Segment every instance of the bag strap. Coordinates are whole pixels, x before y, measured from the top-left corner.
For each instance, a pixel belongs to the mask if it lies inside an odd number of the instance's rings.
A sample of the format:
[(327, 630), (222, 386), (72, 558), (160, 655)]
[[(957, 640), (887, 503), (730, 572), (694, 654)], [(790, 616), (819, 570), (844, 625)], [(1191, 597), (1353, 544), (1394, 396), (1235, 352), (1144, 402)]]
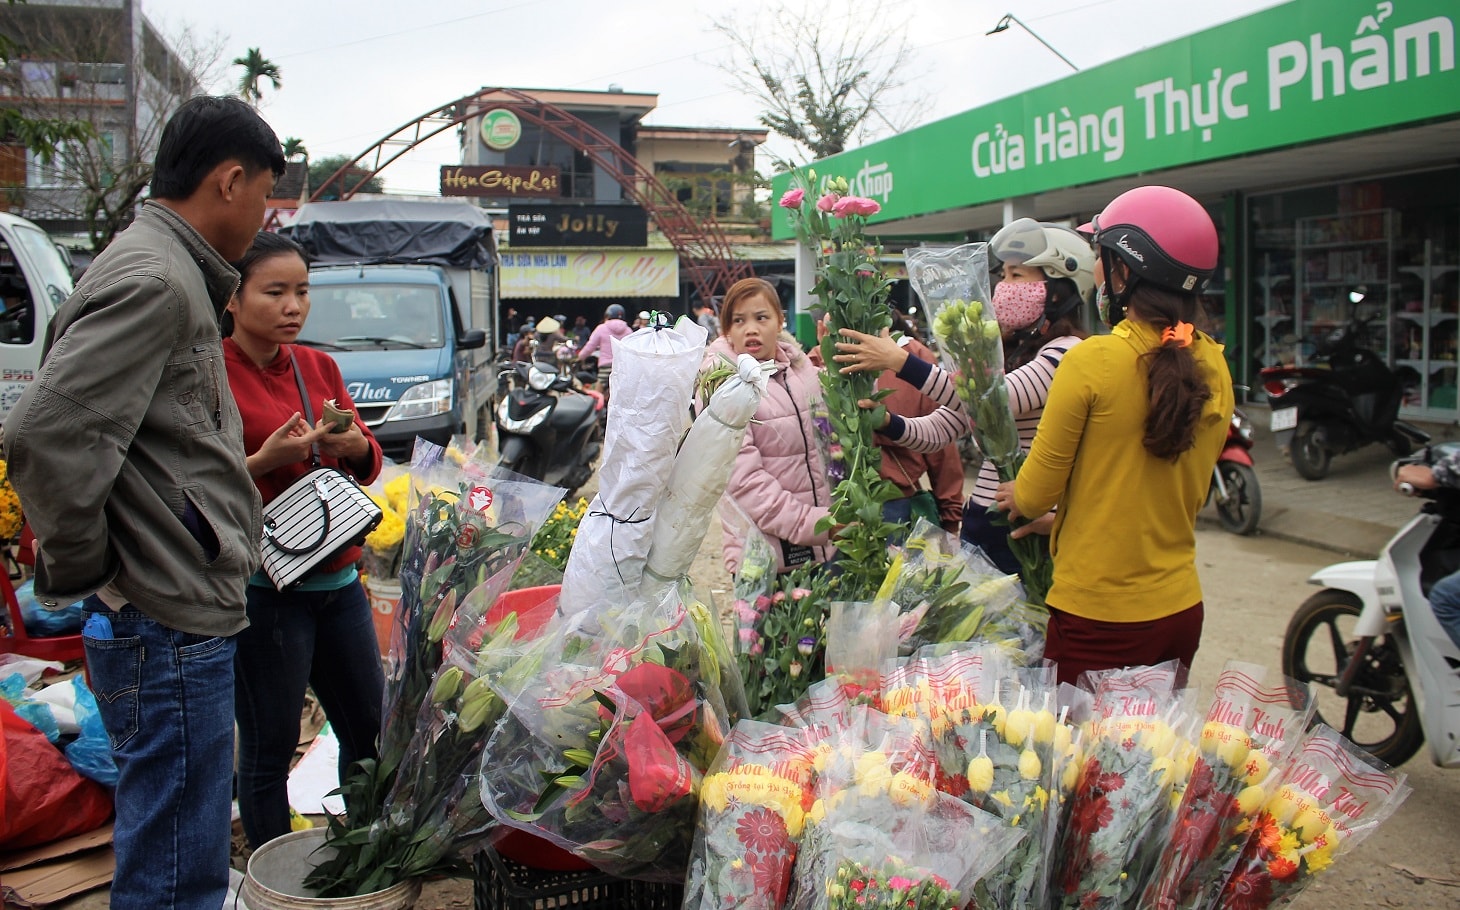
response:
[[(289, 354), (292, 369), (300, 395), (304, 415), (309, 429), (313, 429), (315, 423), (310, 400), (291, 348)], [(311, 467), (321, 467), (320, 451), (317, 442), (311, 445)]]
[(921, 473), (918, 480), (914, 481), (893, 448), (889, 447), (883, 447), (883, 455), (890, 455), (907, 482), (908, 486), (912, 487), (914, 491), (914, 495), (918, 492), (922, 492), (921, 481)]
[(327, 539), (331, 529), (332, 515), (329, 507), (328, 494), (325, 488), (325, 481), (329, 474), (322, 473), (313, 479), (312, 484), (323, 514), (323, 520), (316, 539), (299, 547), (290, 547), (284, 544), (275, 536), (276, 524), (275, 519), (269, 518), (264, 522), (262, 530), (263, 536), (269, 539), (280, 552), (292, 556), (314, 553)]

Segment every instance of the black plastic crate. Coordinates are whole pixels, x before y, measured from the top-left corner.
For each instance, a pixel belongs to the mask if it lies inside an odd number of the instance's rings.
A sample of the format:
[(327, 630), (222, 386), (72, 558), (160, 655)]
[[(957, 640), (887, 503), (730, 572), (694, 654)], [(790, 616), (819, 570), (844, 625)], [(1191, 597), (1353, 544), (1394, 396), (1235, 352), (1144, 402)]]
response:
[(516, 863), (501, 856), (495, 850), (487, 849), (475, 857), (474, 910), (679, 910), (683, 902), (683, 886), (619, 879), (596, 870), (580, 871), (559, 871), (536, 869)]

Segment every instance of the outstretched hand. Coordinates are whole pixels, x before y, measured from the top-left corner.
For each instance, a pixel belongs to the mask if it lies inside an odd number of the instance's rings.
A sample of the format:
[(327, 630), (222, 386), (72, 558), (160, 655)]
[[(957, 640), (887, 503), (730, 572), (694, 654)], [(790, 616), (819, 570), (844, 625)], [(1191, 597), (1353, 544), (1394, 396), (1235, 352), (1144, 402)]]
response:
[(842, 328), (839, 333), (847, 341), (837, 341), (834, 346), (838, 352), (833, 359), (842, 366), (839, 371), (844, 374), (866, 371), (882, 372), (888, 370), (899, 371), (908, 359), (908, 353), (890, 337), (890, 329), (885, 329), (878, 335), (871, 335), (848, 328)]
[(328, 429), (323, 427), (310, 428), (299, 413), (296, 412), (268, 437), (258, 451), (247, 458), (251, 476), (261, 476), (279, 467), (308, 459), (313, 445), (327, 434)]

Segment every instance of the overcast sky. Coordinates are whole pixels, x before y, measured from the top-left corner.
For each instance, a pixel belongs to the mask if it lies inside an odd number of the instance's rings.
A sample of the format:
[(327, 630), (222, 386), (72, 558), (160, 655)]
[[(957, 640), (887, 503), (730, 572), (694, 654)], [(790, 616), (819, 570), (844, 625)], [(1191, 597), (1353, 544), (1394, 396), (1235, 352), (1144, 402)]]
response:
[[(729, 57), (727, 41), (710, 27), (711, 18), (729, 8), (754, 10), (761, 0), (353, 0), (343, 3), (315, 0), (137, 0), (148, 17), (169, 36), (184, 26), (222, 40), (224, 89), (236, 83), (240, 70), (225, 63), (255, 46), (282, 69), (282, 90), (265, 92), (262, 112), (281, 137), (299, 137), (315, 158), (338, 154), (356, 155), (418, 116), (485, 85), (605, 90), (612, 82), (631, 92), (658, 93), (659, 106), (645, 121), (656, 125), (757, 127), (758, 107), (731, 88), (727, 75), (713, 65)], [(991, 37), (985, 34), (1009, 11), (1076, 65), (1085, 68), (1278, 4), (1270, 0), (887, 0), (888, 9), (905, 24), (932, 107), (925, 120), (939, 119), (1068, 75), (1070, 68), (1018, 26)], [(381, 174), (389, 191), (436, 193), (439, 165), (458, 160), (453, 130), (389, 165)], [(843, 15), (844, 2), (825, 2), (827, 16)]]

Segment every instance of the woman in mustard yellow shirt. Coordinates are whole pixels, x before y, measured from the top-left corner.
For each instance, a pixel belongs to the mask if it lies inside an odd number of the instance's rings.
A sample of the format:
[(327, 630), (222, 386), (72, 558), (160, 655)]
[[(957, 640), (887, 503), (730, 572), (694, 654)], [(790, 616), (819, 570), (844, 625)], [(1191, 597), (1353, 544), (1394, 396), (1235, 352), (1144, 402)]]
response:
[(1100, 258), (1095, 274), (1101, 290), (1101, 314), (1114, 330), (1069, 349), (1055, 375), (1044, 414), (1027, 460), (1014, 482), (1000, 485), (995, 501), (1013, 515), (1038, 516), (1057, 508), (1051, 539), (1055, 575), (1047, 599), (1051, 614), (1045, 656), (1058, 662), (1059, 680), (1074, 683), (1084, 671), (1180, 660), (1189, 668), (1199, 642), (1203, 616), (1201, 591), (1195, 563), (1195, 518), (1205, 499), (1234, 405), (1229, 373), (1219, 344), (1192, 327), (1199, 296), (1217, 266), (1218, 238), (1210, 217), (1196, 200), (1170, 187), (1145, 186), (1118, 196), (1083, 231), (1092, 232)]

